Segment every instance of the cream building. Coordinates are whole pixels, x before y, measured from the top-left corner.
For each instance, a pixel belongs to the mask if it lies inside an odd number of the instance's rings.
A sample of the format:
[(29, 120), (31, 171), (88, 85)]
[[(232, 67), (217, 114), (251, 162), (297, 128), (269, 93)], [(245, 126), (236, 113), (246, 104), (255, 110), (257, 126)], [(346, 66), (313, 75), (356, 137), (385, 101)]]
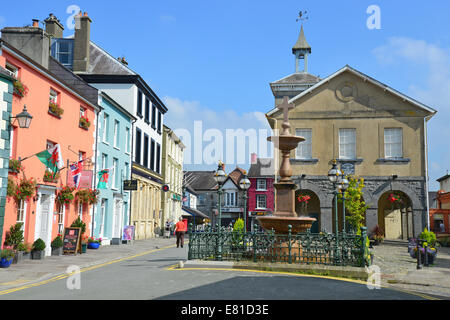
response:
[(183, 154), (185, 147), (184, 145), (171, 129), (164, 125), (163, 130), (162, 159), (162, 174), (164, 178), (164, 185), (168, 187), (168, 191), (163, 191), (162, 193), (161, 202), (162, 214), (160, 218), (160, 225), (164, 228), (166, 221), (173, 221), (175, 224), (182, 215), (183, 179)]
[[(308, 213), (318, 220), (314, 227), (316, 231), (334, 231), (334, 212), (332, 204), (332, 185), (327, 178), (333, 159), (337, 160), (339, 168), (347, 175), (354, 175), (365, 178), (364, 199), (370, 207), (366, 212), (366, 224), (369, 233), (378, 225), (384, 232), (387, 239), (405, 239), (419, 234), (429, 223), (427, 203), (427, 122), (437, 111), (407, 96), (347, 65), (324, 79), (320, 79), (306, 72), (306, 58), (305, 67), (302, 72), (297, 68), (295, 73), (272, 83), (271, 87), (277, 105), (285, 95), (294, 106), (288, 115), (292, 133), (306, 138), (291, 155), (293, 172), (293, 178), (298, 184), (297, 194), (309, 194), (311, 198)], [(296, 65), (310, 53), (311, 49), (304, 36), (302, 27), (299, 39), (293, 49), (296, 59)], [(265, 114), (272, 128), (281, 129), (283, 114), (279, 109), (275, 108)], [(388, 199), (391, 194), (398, 195), (403, 202), (394, 206)], [(342, 204), (339, 210), (339, 230), (342, 230)]]

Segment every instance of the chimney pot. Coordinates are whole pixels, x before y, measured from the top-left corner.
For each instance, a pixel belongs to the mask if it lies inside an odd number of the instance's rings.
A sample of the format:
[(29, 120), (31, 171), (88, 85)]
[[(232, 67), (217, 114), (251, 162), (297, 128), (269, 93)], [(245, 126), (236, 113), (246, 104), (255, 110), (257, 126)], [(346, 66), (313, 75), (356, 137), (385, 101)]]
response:
[(33, 27), (34, 27), (38, 28), (39, 26), (39, 20), (35, 19), (32, 19), (33, 23)]
[(88, 13), (86, 12), (84, 12), (84, 16), (87, 17), (88, 15)]
[(256, 153), (252, 153), (251, 156), (251, 164), (256, 164), (257, 162), (257, 155)]

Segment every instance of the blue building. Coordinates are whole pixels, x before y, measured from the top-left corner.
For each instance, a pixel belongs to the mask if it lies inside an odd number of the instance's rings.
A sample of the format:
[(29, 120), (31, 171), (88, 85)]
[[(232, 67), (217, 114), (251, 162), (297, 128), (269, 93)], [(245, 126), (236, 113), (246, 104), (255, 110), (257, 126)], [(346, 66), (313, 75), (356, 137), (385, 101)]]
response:
[(93, 217), (94, 224), (93, 231), (94, 237), (99, 237), (103, 239), (102, 244), (117, 244), (121, 243), (123, 227), (130, 224), (130, 211), (131, 191), (123, 191), (123, 181), (131, 179), (132, 157), (132, 140), (133, 124), (137, 119), (127, 111), (104, 92), (99, 92), (99, 105), (103, 108), (97, 120), (98, 124), (97, 140), (96, 171), (94, 179), (96, 187), (99, 181), (99, 172), (104, 169), (109, 169), (106, 187), (99, 189), (98, 202), (94, 208)]

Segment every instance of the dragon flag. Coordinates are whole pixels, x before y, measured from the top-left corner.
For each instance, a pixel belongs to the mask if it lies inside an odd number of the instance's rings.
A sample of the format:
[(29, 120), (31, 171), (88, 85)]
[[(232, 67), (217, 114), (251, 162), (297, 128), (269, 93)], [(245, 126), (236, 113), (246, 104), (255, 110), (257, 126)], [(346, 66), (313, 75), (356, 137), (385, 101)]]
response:
[(59, 144), (57, 144), (51, 148), (38, 153), (36, 155), (41, 162), (46, 165), (47, 168), (53, 172), (53, 176), (55, 176), (58, 171), (64, 167), (64, 162), (62, 158), (61, 152)]

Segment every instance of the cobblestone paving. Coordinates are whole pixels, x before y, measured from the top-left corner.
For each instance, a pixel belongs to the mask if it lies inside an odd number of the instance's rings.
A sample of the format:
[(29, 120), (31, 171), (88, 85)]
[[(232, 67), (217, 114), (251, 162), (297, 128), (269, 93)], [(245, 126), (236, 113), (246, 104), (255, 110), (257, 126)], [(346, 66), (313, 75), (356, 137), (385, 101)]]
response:
[(417, 270), (417, 260), (410, 257), (406, 243), (397, 244), (383, 244), (373, 247), (374, 257), (373, 265), (380, 267), (381, 275), (381, 282), (383, 286), (404, 290), (445, 297), (450, 299), (450, 248), (446, 247), (438, 248), (437, 256), (433, 265)]

